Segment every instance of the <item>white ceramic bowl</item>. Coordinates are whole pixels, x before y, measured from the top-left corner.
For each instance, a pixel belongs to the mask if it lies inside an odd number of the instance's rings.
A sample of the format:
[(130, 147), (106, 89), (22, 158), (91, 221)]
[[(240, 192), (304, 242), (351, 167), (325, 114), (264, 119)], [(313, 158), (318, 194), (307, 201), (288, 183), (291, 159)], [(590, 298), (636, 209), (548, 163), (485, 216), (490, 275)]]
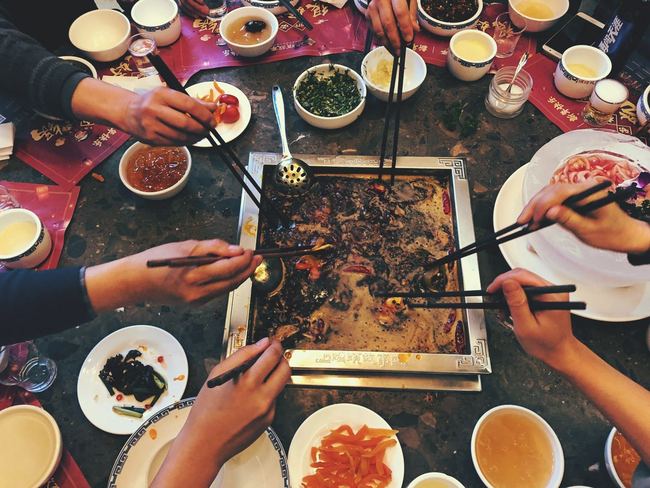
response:
[(132, 8), (131, 15), (133, 22), (140, 33), (155, 40), (158, 46), (167, 46), (175, 42), (181, 36), (181, 21), (177, 4), (172, 0), (138, 0)]
[(127, 168), (127, 164), (130, 160), (134, 153), (143, 148), (151, 147), (140, 142), (136, 142), (125, 151), (119, 163), (119, 175), (122, 182), (131, 192), (146, 199), (153, 200), (162, 200), (170, 198), (176, 195), (186, 186), (191, 170), (191, 154), (187, 147), (182, 147), (188, 161), (187, 170), (180, 180), (173, 185), (163, 190), (152, 192), (147, 192), (136, 189), (129, 183), (126, 172)]
[[(355, 71), (345, 66), (337, 64), (321, 64), (308, 69), (301, 74), (294, 83), (293, 92), (294, 106), (299, 116), (308, 123), (315, 127), (325, 129), (338, 129), (351, 124), (360, 117), (365, 107), (367, 93), (366, 86), (362, 77)], [(334, 117), (325, 117), (315, 115), (305, 109), (299, 102), (296, 95), (297, 89), (309, 73), (323, 74), (332, 73), (331, 66), (337, 71), (345, 73), (356, 81), (357, 88), (361, 97), (360, 103), (352, 110), (346, 114)]]
[[(283, 6), (282, 6), (278, 0), (265, 1), (263, 0), (242, 0), (242, 3), (246, 6), (251, 6), (256, 7), (263, 8), (267, 10), (271, 13), (275, 15), (279, 15), (287, 12), (287, 9)], [(300, 0), (290, 0), (291, 5), (296, 6)]]
[[(447, 55), (447, 67), (453, 76), (463, 81), (474, 81), (479, 79), (488, 73), (496, 55), (497, 51), (497, 45), (494, 39), (489, 35), (479, 30), (471, 30), (459, 31), (451, 37)], [(456, 43), (464, 39), (470, 39), (483, 43), (489, 50), (489, 55), (483, 59), (469, 60), (459, 56), (455, 48)]]
[(640, 127), (643, 126), (650, 118), (650, 85), (648, 85), (641, 96), (640, 96), (636, 107), (636, 112)]
[(19, 486), (27, 488), (38, 488), (46, 484), (56, 470), (60, 462), (63, 448), (60, 429), (52, 416), (42, 408), (30, 405), (15, 405), (0, 411), (0, 442), (3, 446), (3, 457), (9, 468), (8, 472), (2, 471), (3, 486)]
[(366, 17), (369, 4), (367, 0), (354, 0), (354, 4), (355, 6), (364, 17), (365, 15)]
[[(436, 483), (434, 486), (441, 488), (465, 488), (464, 485), (454, 478), (445, 474), (437, 472), (432, 472), (423, 474), (414, 479), (406, 488), (417, 488), (422, 483), (427, 482)], [(430, 485), (422, 485), (425, 486), (432, 486)]]
[(483, 0), (478, 0), (478, 5), (476, 13), (473, 16), (466, 20), (458, 22), (447, 22), (433, 18), (424, 9), (422, 5), (422, 0), (417, 0), (417, 15), (419, 23), (424, 29), (436, 35), (446, 37), (450, 37), (462, 30), (471, 28), (475, 26), (483, 9)]
[(553, 17), (542, 19), (531, 17), (520, 12), (516, 7), (524, 0), (508, 0), (509, 15), (515, 25), (520, 28), (526, 26), (526, 32), (539, 32), (547, 30), (552, 26), (562, 17), (567, 13), (570, 4), (569, 0), (544, 0), (543, 3), (553, 11)]
[[(611, 71), (612, 67), (611, 61), (605, 53), (595, 47), (584, 45), (575, 45), (564, 51), (561, 59), (558, 63), (554, 75), (554, 83), (558, 91), (569, 98), (578, 99), (586, 98), (590, 96), (597, 82), (607, 77)], [(588, 67), (596, 72), (596, 76), (588, 77), (582, 76), (573, 71), (571, 65), (583, 65)]]
[(97, 61), (104, 62), (114, 61), (124, 55), (128, 48), (128, 40), (131, 34), (131, 25), (127, 17), (121, 13), (114, 10), (101, 9), (87, 12), (76, 19), (69, 28), (69, 38), (72, 44), (90, 58)]
[(547, 422), (540, 416), (527, 408), (516, 405), (500, 405), (489, 410), (483, 414), (477, 422), (474, 428), (471, 439), (471, 455), (474, 466), (477, 473), (487, 488), (496, 488), (490, 484), (484, 475), (479, 465), (476, 453), (476, 445), (478, 433), (481, 426), (490, 415), (507, 410), (516, 411), (526, 415), (540, 425), (545, 431), (552, 446), (554, 463), (551, 477), (546, 488), (558, 488), (562, 480), (564, 471), (564, 459), (562, 447), (556, 434)]
[[(224, 16), (220, 25), (220, 31), (221, 35), (228, 45), (231, 51), (238, 55), (245, 57), (257, 57), (267, 52), (273, 45), (278, 32), (279, 26), (277, 19), (271, 11), (260, 7), (248, 6), (233, 10)], [(227, 37), (227, 33), (229, 25), (243, 18), (249, 18), (252, 20), (262, 20), (268, 24), (271, 28), (272, 33), (270, 38), (257, 44), (247, 45), (235, 43)]]
[(615, 469), (614, 465), (611, 451), (612, 447), (613, 439), (617, 431), (615, 427), (610, 431), (606, 441), (604, 453), (605, 463), (606, 469), (608, 473), (614, 484), (620, 488), (625, 488), (625, 486), (619, 477)]
[[(406, 57), (404, 84), (402, 96), (402, 100), (406, 100), (415, 94), (426, 78), (427, 72), (426, 64), (421, 56), (409, 48)], [(382, 60), (392, 60), (393, 58), (388, 50), (383, 46), (370, 51), (364, 58), (361, 65), (361, 74), (369, 92), (378, 98), (383, 101), (388, 101), (389, 95), (390, 87), (381, 87), (375, 84), (370, 80), (369, 73), (376, 69), (378, 63)], [(396, 99), (397, 85), (394, 90), (394, 99)]]
[(21, 269), (34, 268), (41, 264), (49, 255), (52, 247), (52, 243), (50, 234), (48, 230), (42, 223), (39, 217), (33, 212), (29, 210), (21, 208), (9, 209), (0, 212), (0, 232), (13, 223), (30, 222), (34, 225), (34, 234), (21, 243), (19, 250), (15, 253), (8, 255), (4, 255), (0, 254), (0, 260), (7, 268), (16, 269)]

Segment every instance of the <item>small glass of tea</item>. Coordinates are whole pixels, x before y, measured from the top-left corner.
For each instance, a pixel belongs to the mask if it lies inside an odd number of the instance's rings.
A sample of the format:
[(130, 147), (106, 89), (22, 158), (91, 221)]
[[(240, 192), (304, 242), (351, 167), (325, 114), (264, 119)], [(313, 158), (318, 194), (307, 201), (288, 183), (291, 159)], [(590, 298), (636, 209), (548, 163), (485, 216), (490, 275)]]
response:
[(621, 106), (628, 98), (628, 89), (621, 82), (611, 79), (605, 79), (596, 83), (595, 87), (583, 112), (583, 119), (589, 124), (598, 126), (608, 123)]
[(492, 35), (497, 45), (497, 52), (496, 57), (501, 58), (509, 57), (513, 54), (520, 39), (526, 28), (525, 20), (523, 19), (524, 24), (522, 28), (517, 27), (512, 21), (507, 11), (497, 16), (493, 24), (494, 30)]

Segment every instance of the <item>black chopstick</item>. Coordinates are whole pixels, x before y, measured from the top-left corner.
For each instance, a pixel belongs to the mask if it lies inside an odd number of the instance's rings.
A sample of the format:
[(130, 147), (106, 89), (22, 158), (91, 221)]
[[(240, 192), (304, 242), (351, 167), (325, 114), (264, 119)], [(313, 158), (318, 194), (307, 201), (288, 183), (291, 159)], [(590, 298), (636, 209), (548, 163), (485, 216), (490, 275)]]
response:
[[(402, 41), (401, 46), (398, 71), (397, 102), (395, 109), (395, 114), (394, 129), (392, 151), (391, 170), (396, 168), (400, 122), (401, 107), (402, 101), (406, 59), (407, 47), (406, 43)], [(390, 182), (391, 186), (394, 184), (395, 176), (394, 170), (391, 174), (391, 178)], [(408, 0), (407, 1), (407, 7), (408, 5)]]
[[(534, 228), (528, 223), (521, 224), (515, 223), (465, 247), (449, 254), (446, 256), (432, 263), (431, 266), (439, 266), (454, 261), (456, 261), (489, 247), (500, 245), (515, 239), (548, 227), (556, 223), (552, 221), (544, 221)], [(584, 191), (570, 197), (563, 202), (564, 205), (581, 214), (586, 214), (611, 203), (624, 200), (628, 198), (627, 192), (612, 193), (607, 196), (593, 201), (581, 206), (575, 205), (581, 200), (611, 186), (611, 182), (602, 182)]]
[(250, 359), (236, 367), (229, 370), (207, 381), (208, 388), (213, 388), (217, 386), (220, 386), (243, 373), (249, 369), (259, 358), (259, 356)]
[(374, 33), (371, 27), (369, 27), (367, 33), (365, 41), (364, 50), (364, 55), (368, 54), (370, 51), (373, 43), (374, 37)]
[(301, 23), (309, 30), (313, 30), (313, 26), (295, 7), (291, 4), (290, 0), (279, 0), (280, 3)]
[[(266, 199), (260, 186), (250, 174), (234, 152), (226, 143), (218, 132), (213, 127), (205, 126), (209, 131), (207, 138), (221, 159), (227, 166), (251, 199), (265, 217), (272, 222), (278, 220), (285, 225), (289, 221)], [(154, 53), (150, 53), (148, 57), (152, 64), (156, 69), (161, 77), (171, 89), (190, 96), (183, 86), (160, 56)], [(259, 200), (244, 179), (245, 176), (260, 196)], [(268, 215), (266, 212), (267, 205), (271, 210), (274, 215)], [(266, 205), (261, 205), (263, 200)]]
[[(431, 303), (417, 303), (407, 302), (408, 307), (415, 308), (442, 309), (472, 309), (495, 310), (508, 310), (508, 304), (502, 300), (498, 302), (453, 302), (443, 303), (439, 302)], [(586, 310), (586, 302), (580, 302), (542, 301), (529, 301), (529, 308), (534, 311), (549, 310)]]
[[(435, 298), (458, 297), (476, 297), (499, 296), (500, 294), (490, 293), (484, 290), (465, 290), (463, 291), (424, 292), (376, 292), (372, 295), (376, 297), (399, 298)], [(571, 293), (576, 291), (576, 286), (572, 284), (567, 285), (556, 285), (533, 287), (535, 286), (527, 286), (523, 287), (526, 295), (531, 296), (556, 293)]]
[(388, 137), (388, 133), (392, 112), (393, 95), (394, 93), (398, 67), (397, 64), (397, 58), (393, 55), (393, 61), (388, 99), (385, 112), (384, 123), (382, 134), (382, 140), (380, 150), (380, 156), (379, 165), (378, 178), (381, 182), (383, 179), (384, 168)]

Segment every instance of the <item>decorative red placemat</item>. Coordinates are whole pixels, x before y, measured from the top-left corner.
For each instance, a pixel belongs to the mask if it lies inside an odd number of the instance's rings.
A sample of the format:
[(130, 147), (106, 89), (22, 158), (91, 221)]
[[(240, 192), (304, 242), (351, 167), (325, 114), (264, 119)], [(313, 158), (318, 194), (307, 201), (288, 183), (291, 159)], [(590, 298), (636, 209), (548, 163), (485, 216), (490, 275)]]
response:
[[(71, 488), (91, 488), (88, 482), (74, 459), (65, 448), (58, 468), (54, 475), (46, 485), (48, 487)], [(11, 387), (0, 385), (0, 410), (15, 405), (25, 404), (42, 407), (41, 403), (38, 400), (33, 394), (17, 387)]]
[[(536, 54), (528, 63), (525, 69), (529, 72), (533, 79), (533, 86), (529, 100), (552, 122), (565, 132), (577, 129), (593, 127), (583, 121), (582, 112), (587, 102), (568, 98), (558, 92), (554, 85), (553, 76), (557, 63), (541, 54)], [(602, 127), (630, 135), (634, 133), (639, 124), (636, 115), (636, 100), (631, 90), (630, 92), (631, 98), (623, 104), (619, 110), (613, 117), (610, 122)]]
[[(74, 187), (67, 189), (58, 186), (0, 181), (0, 184), (8, 189), (22, 207), (30, 210), (37, 214), (50, 232), (52, 239), (52, 250), (46, 261), (36, 269), (40, 270), (52, 269), (57, 267), (63, 248), (65, 232), (71, 220), (78, 199), (80, 188)], [(0, 272), (5, 269), (0, 265)]]
[(15, 155), (20, 159), (67, 190), (75, 185), (94, 168), (122, 145), (130, 136), (111, 127), (87, 122), (53, 121), (34, 115), (21, 122), (16, 132), (15, 147)]

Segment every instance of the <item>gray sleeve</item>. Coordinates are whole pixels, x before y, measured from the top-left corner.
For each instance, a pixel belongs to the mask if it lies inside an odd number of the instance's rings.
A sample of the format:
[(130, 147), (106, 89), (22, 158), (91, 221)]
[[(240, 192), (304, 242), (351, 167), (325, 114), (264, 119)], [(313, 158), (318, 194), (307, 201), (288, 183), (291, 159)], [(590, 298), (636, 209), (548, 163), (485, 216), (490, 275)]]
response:
[(71, 108), (72, 94), (81, 80), (89, 75), (74, 65), (58, 58), (42, 46), (34, 39), (18, 30), (5, 16), (0, 8), (0, 58), (3, 64), (3, 76), (0, 76), (0, 90), (20, 99), (23, 103), (47, 114), (67, 118), (74, 118)]

